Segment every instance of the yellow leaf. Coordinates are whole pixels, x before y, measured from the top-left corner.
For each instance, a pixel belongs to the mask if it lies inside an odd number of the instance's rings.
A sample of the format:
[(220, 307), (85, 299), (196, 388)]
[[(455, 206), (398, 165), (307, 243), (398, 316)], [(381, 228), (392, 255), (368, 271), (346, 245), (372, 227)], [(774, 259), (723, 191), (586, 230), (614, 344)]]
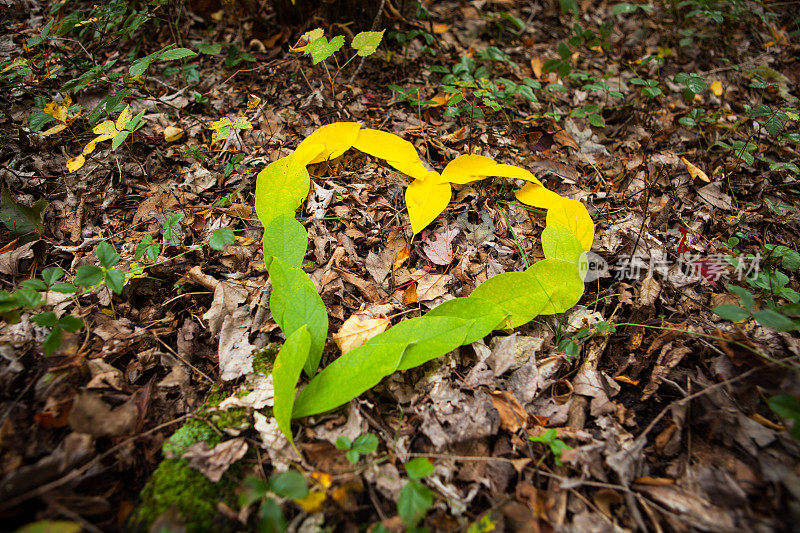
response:
[(305, 497), (294, 501), (300, 506), (301, 506), (306, 513), (316, 513), (322, 509), (322, 505), (326, 499), (326, 495), (324, 491), (312, 491)]
[(54, 101), (52, 101), (45, 105), (43, 112), (50, 115), (58, 121), (62, 123), (66, 123), (67, 112), (68, 106), (61, 105)]
[(121, 131), (125, 129), (125, 125), (133, 118), (130, 108), (130, 106), (126, 106), (126, 108), (121, 112), (116, 121), (115, 127), (117, 131)]
[(424, 180), (414, 180), (405, 191), (405, 198), (413, 233), (418, 233), (434, 220), (446, 209), (451, 197), (451, 187), (449, 183), (442, 182), (438, 173), (431, 171)]
[(330, 487), (333, 481), (333, 477), (331, 474), (323, 472), (312, 472), (311, 477), (322, 485), (322, 487), (326, 489)]
[(87, 155), (93, 152), (96, 147), (97, 143), (113, 138), (115, 134), (101, 134), (87, 144), (82, 151), (82, 155)]
[(547, 208), (546, 223), (548, 225), (559, 223), (566, 227), (579, 241), (584, 250), (590, 251), (594, 237), (594, 224), (588, 212), (582, 203), (575, 200), (564, 198), (559, 198), (561, 200)]
[(81, 168), (85, 164), (85, 159), (83, 155), (79, 155), (67, 161), (66, 165), (69, 172), (74, 172)]
[(67, 127), (67, 123), (62, 123), (55, 126), (54, 126), (44, 132), (40, 133), (44, 136), (52, 135), (59, 132), (63, 130)]
[(385, 331), (390, 324), (389, 320), (385, 318), (371, 319), (363, 319), (354, 314), (349, 317), (343, 324), (339, 331), (331, 336), (343, 354), (362, 345), (368, 340), (376, 335)]
[(690, 175), (693, 179), (697, 179), (704, 182), (710, 183), (710, 180), (704, 171), (699, 168), (690, 162), (684, 157), (681, 157), (681, 161), (683, 162), (687, 169)]
[(713, 82), (710, 86), (710, 91), (717, 96), (721, 96), (723, 92), (723, 87), (720, 81), (719, 82), (718, 80)]
[(110, 120), (107, 120), (93, 127), (93, 133), (100, 135), (115, 135), (117, 132), (114, 122)]
[(391, 166), (415, 179), (424, 179), (428, 174), (429, 170), (425, 167), (412, 143), (393, 134), (373, 129), (361, 129), (353, 145), (355, 149), (386, 161)]
[(171, 142), (179, 140), (184, 134), (184, 130), (178, 127), (173, 126), (169, 126), (164, 129), (164, 137), (167, 142)]
[(249, 100), (247, 103), (247, 108), (248, 110), (252, 110), (258, 107), (258, 106), (261, 102), (261, 98), (255, 95), (251, 94), (249, 96)]
[(522, 203), (543, 209), (547, 209), (551, 206), (562, 200), (562, 197), (556, 193), (537, 183), (528, 183), (520, 190), (516, 194), (517, 199)]
[(446, 166), (442, 173), (442, 181), (458, 184), (464, 184), (491, 176), (498, 176), (519, 179), (542, 185), (529, 171), (513, 165), (499, 164), (490, 158), (480, 155), (466, 154), (457, 157)]
[[(317, 163), (338, 157), (352, 147), (358, 136), (362, 124), (357, 122), (336, 122), (319, 128), (303, 140), (295, 151), (296, 156), (302, 165)], [(323, 145), (323, 150), (313, 155), (317, 148), (308, 149), (315, 145)]]

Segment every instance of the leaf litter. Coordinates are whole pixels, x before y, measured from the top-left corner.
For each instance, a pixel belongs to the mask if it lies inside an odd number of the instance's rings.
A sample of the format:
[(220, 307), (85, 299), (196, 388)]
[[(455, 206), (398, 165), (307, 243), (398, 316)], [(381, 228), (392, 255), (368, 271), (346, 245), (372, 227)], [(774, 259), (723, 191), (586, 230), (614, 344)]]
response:
[[(746, 74), (712, 63), (715, 39), (697, 41), (696, 50), (663, 41), (667, 24), (653, 17), (653, 32), (642, 33), (638, 16), (615, 15), (614, 47), (601, 54), (586, 46), (569, 57), (583, 70), (624, 93), (626, 104), (603, 109), (604, 129), (576, 115), (556, 122), (535, 104), (510, 121), (447, 118), (445, 107), (405, 107), (385, 86), (399, 68), (426, 98), (438, 91), (425, 68), (442, 58), (447, 68), (491, 45), (510, 52), (517, 66), (499, 67), (507, 79), (564, 84), (564, 77), (541, 71), (559, 46), (541, 35), (569, 36), (572, 18), (543, 6), (508, 5), (508, 14), (528, 22), (515, 52), (495, 32), (508, 18), (489, 19), (473, 5), (426, 3), (437, 23), (436, 56), (426, 55), (420, 41), (386, 59), (396, 64), (367, 61), (357, 78), (333, 98), (289, 77), (299, 65), (269, 59), (286, 53), (277, 28), (267, 25), (276, 42), (249, 34), (242, 41), (261, 67), (275, 69), (275, 77), (225, 71), (224, 58), (201, 58), (200, 103), (187, 93), (162, 95), (175, 109), (147, 108), (160, 122), (132, 136), (131, 159), (100, 144), (74, 176), (63, 172), (68, 155), (81, 152), (77, 144), (60, 154), (54, 138), (28, 131), (30, 107), (14, 96), (0, 123), (4, 133), (2, 269), (9, 291), (53, 263), (69, 271), (94, 261), (98, 236), (111, 240), (127, 266), (144, 234), (159, 236), (170, 214), (185, 215), (159, 259), (174, 259), (129, 282), (122, 297), (100, 289), (81, 297), (80, 316), (91, 327), (65, 337), (60, 349), (45, 360), (39, 348), (44, 333), (27, 312), (0, 332), (2, 404), (0, 427), (0, 507), (16, 528), (36, 517), (77, 521), (105, 530), (123, 523), (162, 458), (161, 445), (193, 414), (207, 433), (189, 446), (185, 460), (220, 484), (297, 468), (310, 480), (316, 471), (333, 475), (319, 512), (326, 525), (345, 527), (345, 506), (358, 525), (398, 524), (397, 501), (407, 480), (403, 464), (417, 454), (432, 458), (436, 473), (422, 481), (437, 494), (424, 524), (436, 530), (458, 530), (486, 519), (499, 530), (777, 530), (795, 520), (798, 445), (789, 435), (793, 422), (772, 413), (763, 399), (779, 393), (800, 396), (796, 377), (797, 335), (763, 327), (751, 318), (731, 323), (711, 313), (729, 283), (738, 283), (731, 269), (718, 281), (688, 277), (673, 264), (685, 253), (689, 266), (736, 247), (747, 253), (764, 252), (760, 244), (779, 243), (797, 250), (797, 203), (791, 170), (775, 168), (768, 160), (798, 164), (796, 146), (757, 131), (754, 163), (707, 142), (748, 121), (738, 104), (754, 97), (752, 83), (774, 83), (764, 100), (777, 109), (781, 95), (797, 96), (796, 38), (758, 22), (730, 37)], [(496, 334), (418, 368), (393, 375), (342, 410), (293, 425), (299, 457), (269, 411), (273, 394), (270, 355), (284, 340), (266, 306), (268, 284), (259, 251), (262, 231), (246, 208), (253, 205), (251, 172), (280, 157), (333, 116), (396, 133), (424, 151), (432, 167), (463, 152), (528, 167), (553, 190), (587, 204), (599, 231), (593, 248), (612, 268), (588, 286), (582, 312)], [(357, 344), (377, 330), (469, 292), (499, 272), (518, 271), (541, 257), (540, 232), (545, 217), (500, 203), (508, 177), (454, 188), (451, 207), (423, 240), (413, 242), (398, 173), (348, 155), (312, 170), (314, 184), (301, 216), (314, 245), (303, 266), (313, 270), (335, 332)], [(230, 142), (213, 146), (227, 157), (241, 148), (252, 160), (225, 179), (225, 160), (196, 161), (186, 149), (211, 150), (211, 131), (183, 119), (185, 108), (208, 124), (246, 112), (255, 85), (263, 88), (261, 113)], [(668, 75), (659, 99), (648, 100), (619, 65), (656, 54)], [(379, 454), (353, 467), (331, 443), (368, 432), (380, 437)], [(206, 233), (225, 226), (253, 242), (219, 254), (191, 249)], [(674, 74), (709, 71), (710, 88), (687, 102)], [(546, 97), (567, 114), (587, 102), (583, 89)], [(719, 114), (719, 122), (694, 129), (681, 120), (699, 106)], [(537, 441), (551, 427), (568, 446), (557, 466), (549, 446)], [(646, 257), (641, 275), (616, 278), (623, 258), (636, 254)], [(249, 29), (252, 15), (243, 13), (243, 30), (218, 17), (215, 41)], [(221, 413), (243, 414), (243, 436), (229, 439)], [(580, 24), (600, 28), (607, 5), (591, 4)], [(151, 71), (146, 88), (170, 93), (176, 80)], [(562, 344), (583, 330), (593, 332), (570, 357)], [(201, 42), (200, 22), (215, 15), (201, 12), (184, 29)], [(750, 52), (762, 41), (771, 64), (767, 68)], [(636, 71), (644, 79), (657, 76), (654, 58)], [(220, 515), (242, 530), (236, 505)], [(35, 14), (20, 14), (21, 27), (40, 28)], [(302, 522), (305, 509), (287, 503), (284, 512)], [(339, 356), (335, 343), (326, 343), (323, 362)], [(25, 42), (33, 30), (19, 29), (11, 40)], [(197, 411), (211, 396), (220, 402), (210, 411)], [(616, 332), (601, 332), (603, 321), (618, 323)], [(326, 81), (305, 70), (313, 86)], [(784, 364), (753, 356), (753, 348)], [(64, 299), (58, 313), (74, 310)], [(233, 204), (221, 200), (239, 191)], [(799, 288), (792, 271), (788, 287)], [(83, 92), (71, 96), (86, 105)]]

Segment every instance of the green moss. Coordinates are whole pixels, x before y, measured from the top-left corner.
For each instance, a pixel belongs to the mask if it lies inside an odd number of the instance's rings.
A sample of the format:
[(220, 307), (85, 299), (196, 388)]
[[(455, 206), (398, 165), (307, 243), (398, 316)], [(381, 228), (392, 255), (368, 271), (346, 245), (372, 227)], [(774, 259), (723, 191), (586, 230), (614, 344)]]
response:
[(193, 418), (188, 421), (171, 436), (167, 440), (162, 447), (162, 451), (166, 457), (172, 457), (179, 458), (189, 447), (198, 442), (205, 441), (211, 448), (220, 442), (220, 436), (209, 424), (202, 420)]
[(141, 493), (141, 503), (133, 513), (131, 519), (131, 529), (148, 528), (161, 515), (173, 507), (183, 522), (187, 532), (225, 531), (233, 529), (233, 525), (223, 516), (217, 512), (217, 503), (222, 501), (230, 505), (235, 503), (235, 490), (241, 467), (234, 464), (218, 484), (212, 482), (199, 472), (189, 467), (187, 461), (176, 459), (167, 459), (161, 463)]
[(254, 359), (253, 366), (254, 372), (260, 373), (266, 376), (270, 374), (272, 370), (276, 356), (279, 350), (279, 345), (275, 344), (268, 344), (268, 345), (254, 353)]
[(219, 428), (223, 430), (227, 428), (242, 430), (247, 429), (250, 425), (250, 420), (251, 414), (249, 409), (243, 408), (231, 408), (221, 411), (211, 411), (208, 415), (209, 420)]

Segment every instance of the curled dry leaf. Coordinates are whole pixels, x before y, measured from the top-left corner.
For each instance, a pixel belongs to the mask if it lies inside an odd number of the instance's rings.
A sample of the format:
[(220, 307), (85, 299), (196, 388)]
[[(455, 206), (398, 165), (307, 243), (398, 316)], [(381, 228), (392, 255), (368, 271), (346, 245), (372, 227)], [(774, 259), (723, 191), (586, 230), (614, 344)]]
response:
[(704, 171), (699, 168), (690, 162), (684, 157), (681, 157), (681, 161), (683, 162), (686, 167), (688, 172), (693, 179), (705, 182), (710, 184), (710, 180)]
[(165, 128), (163, 133), (166, 141), (169, 142), (173, 142), (178, 140), (184, 135), (184, 130), (181, 128), (173, 126), (169, 126)]
[(363, 319), (357, 315), (351, 315), (344, 323), (339, 331), (332, 336), (334, 341), (344, 354), (345, 353), (364, 344), (369, 339), (386, 330), (390, 323), (389, 319), (383, 318)]

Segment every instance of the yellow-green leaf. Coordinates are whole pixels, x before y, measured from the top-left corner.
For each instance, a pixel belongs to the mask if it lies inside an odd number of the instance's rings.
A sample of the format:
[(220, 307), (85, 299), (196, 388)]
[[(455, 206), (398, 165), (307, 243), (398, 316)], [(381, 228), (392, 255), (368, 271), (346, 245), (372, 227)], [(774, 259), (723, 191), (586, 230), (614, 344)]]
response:
[(116, 121), (115, 125), (116, 131), (122, 131), (125, 127), (125, 126), (133, 117), (132, 113), (129, 106), (125, 106), (127, 107), (121, 112)]
[(431, 171), (424, 180), (415, 180), (406, 188), (405, 198), (413, 233), (418, 233), (439, 216), (446, 208), (451, 198), (451, 187), (449, 183), (441, 182), (438, 173)]
[(107, 120), (95, 126), (92, 131), (98, 135), (109, 135), (108, 139), (114, 136), (118, 131), (116, 127), (114, 122), (110, 120)]
[(594, 237), (594, 224), (588, 212), (581, 202), (571, 199), (561, 198), (559, 202), (549, 207), (546, 218), (547, 225), (559, 223), (566, 227), (579, 241), (584, 250), (590, 251)]
[(85, 157), (81, 154), (67, 161), (66, 165), (69, 172), (75, 172), (83, 166), (85, 162)]
[(59, 132), (63, 130), (67, 127), (67, 123), (60, 123), (41, 133), (41, 135), (46, 136), (52, 135)]

